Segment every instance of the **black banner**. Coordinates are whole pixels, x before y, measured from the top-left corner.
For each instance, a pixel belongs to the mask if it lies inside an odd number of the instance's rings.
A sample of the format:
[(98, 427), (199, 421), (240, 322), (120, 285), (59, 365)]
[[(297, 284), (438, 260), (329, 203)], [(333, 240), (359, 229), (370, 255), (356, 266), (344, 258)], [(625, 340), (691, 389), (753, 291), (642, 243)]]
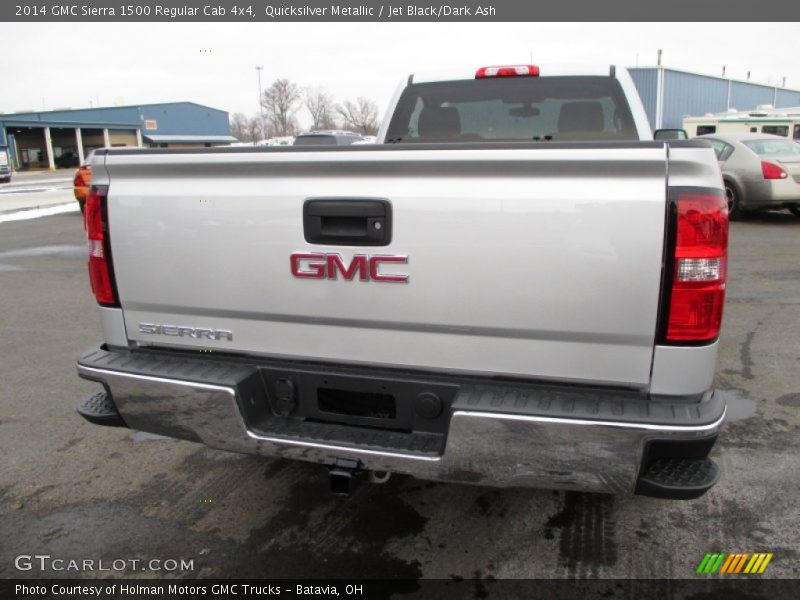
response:
[(764, 3), (723, 0), (572, 0), (545, 1), (497, 0), (462, 0), (449, 3), (413, 0), (118, 0), (11, 0), (0, 3), (0, 21), (25, 22), (323, 22), (545, 22), (565, 21), (586, 22), (610, 22), (614, 21), (639, 22), (657, 21), (690, 22), (710, 21), (727, 22), (775, 21), (788, 22), (800, 20), (800, 3), (788, 0), (768, 3), (768, 11)]
[(395, 598), (434, 598), (443, 600), (473, 598), (612, 599), (680, 600), (747, 599), (779, 600), (798, 596), (799, 580), (773, 580), (753, 576), (746, 578), (733, 576), (729, 578), (703, 578), (683, 580), (510, 580), (453, 578), (448, 580), (281, 580), (188, 580), (182, 579), (142, 580), (87, 580), (73, 579), (51, 580), (0, 580), (0, 597), (4, 600), (82, 600), (92, 598), (102, 600), (126, 599), (131, 600), (153, 599), (188, 600), (262, 600), (266, 598), (334, 598), (368, 600)]

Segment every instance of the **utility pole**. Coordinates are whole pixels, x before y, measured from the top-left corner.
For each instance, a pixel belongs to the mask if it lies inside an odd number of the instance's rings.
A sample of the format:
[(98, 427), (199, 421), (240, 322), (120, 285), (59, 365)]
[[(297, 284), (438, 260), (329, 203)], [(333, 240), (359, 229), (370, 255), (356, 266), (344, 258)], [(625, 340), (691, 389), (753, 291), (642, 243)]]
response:
[(264, 116), (262, 100), (263, 100), (262, 96), (261, 73), (263, 66), (257, 65), (255, 68), (257, 72), (258, 82), (258, 103), (260, 119), (262, 130), (262, 136), (266, 139), (266, 133), (264, 121)]
[(656, 129), (663, 127), (664, 85), (664, 69), (662, 65), (662, 49), (658, 49), (657, 54), (657, 92), (656, 103), (655, 126)]

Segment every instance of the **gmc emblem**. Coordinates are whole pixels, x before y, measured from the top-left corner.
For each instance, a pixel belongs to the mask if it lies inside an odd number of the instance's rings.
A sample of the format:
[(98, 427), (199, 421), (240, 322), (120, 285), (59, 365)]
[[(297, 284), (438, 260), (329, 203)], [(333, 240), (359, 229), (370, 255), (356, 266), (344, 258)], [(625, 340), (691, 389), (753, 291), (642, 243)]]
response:
[(393, 282), (408, 282), (409, 274), (381, 272), (381, 266), (388, 263), (401, 264), (408, 264), (408, 256), (392, 255), (381, 255), (369, 256), (365, 254), (356, 254), (347, 266), (341, 255), (337, 253), (298, 253), (290, 255), (291, 272), (297, 278), (337, 280), (340, 274), (345, 280), (352, 280), (358, 276), (359, 281)]

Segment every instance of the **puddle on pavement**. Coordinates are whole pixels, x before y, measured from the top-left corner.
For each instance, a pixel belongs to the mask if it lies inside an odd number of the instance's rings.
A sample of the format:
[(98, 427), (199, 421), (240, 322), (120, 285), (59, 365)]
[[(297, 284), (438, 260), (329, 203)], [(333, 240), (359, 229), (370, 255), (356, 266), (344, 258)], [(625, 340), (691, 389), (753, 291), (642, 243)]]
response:
[(0, 259), (7, 259), (22, 258), (44, 256), (61, 256), (71, 258), (84, 258), (86, 255), (86, 245), (52, 245), (10, 250), (2, 252), (0, 252)]
[(756, 414), (756, 406), (755, 402), (744, 397), (743, 392), (735, 389), (725, 390), (717, 389), (715, 393), (721, 395), (727, 404), (727, 411), (726, 420), (731, 421), (739, 421), (748, 419), (752, 417)]
[(782, 406), (795, 407), (800, 408), (800, 393), (791, 393), (782, 396), (777, 399), (776, 403)]

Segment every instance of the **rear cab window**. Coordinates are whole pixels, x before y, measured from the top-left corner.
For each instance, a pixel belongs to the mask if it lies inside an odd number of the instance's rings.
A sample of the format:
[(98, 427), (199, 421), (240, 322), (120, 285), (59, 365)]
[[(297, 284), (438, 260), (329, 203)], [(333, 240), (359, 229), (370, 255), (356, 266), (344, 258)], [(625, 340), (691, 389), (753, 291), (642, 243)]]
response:
[(555, 77), (515, 77), (412, 84), (403, 91), (385, 137), (388, 143), (585, 140), (639, 140), (626, 97), (618, 81), (609, 76), (559, 76)]

